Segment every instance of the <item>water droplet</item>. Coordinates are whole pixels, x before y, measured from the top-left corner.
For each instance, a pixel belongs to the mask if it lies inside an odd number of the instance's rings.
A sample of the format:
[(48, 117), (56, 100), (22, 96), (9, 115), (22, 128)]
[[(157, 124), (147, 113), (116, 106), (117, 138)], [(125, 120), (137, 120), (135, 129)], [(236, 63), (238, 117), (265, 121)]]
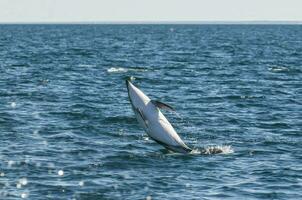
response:
[(23, 178), (19, 180), (19, 183), (22, 185), (27, 185), (28, 182), (26, 178)]
[(14, 108), (16, 107), (16, 103), (15, 102), (11, 102), (11, 107)]
[(146, 199), (147, 200), (151, 200), (152, 199), (151, 196), (147, 196)]
[(17, 183), (16, 186), (19, 190), (22, 186), (20, 183)]
[(28, 194), (24, 193), (22, 193), (21, 196), (21, 198), (27, 198), (28, 196)]
[(84, 186), (84, 181), (80, 181), (79, 184), (79, 186), (82, 186), (80, 187)]
[(59, 176), (63, 176), (64, 175), (64, 171), (63, 170), (59, 170), (58, 173)]
[(0, 174), (1, 177), (4, 177), (5, 175), (4, 171), (3, 173), (2, 171)]

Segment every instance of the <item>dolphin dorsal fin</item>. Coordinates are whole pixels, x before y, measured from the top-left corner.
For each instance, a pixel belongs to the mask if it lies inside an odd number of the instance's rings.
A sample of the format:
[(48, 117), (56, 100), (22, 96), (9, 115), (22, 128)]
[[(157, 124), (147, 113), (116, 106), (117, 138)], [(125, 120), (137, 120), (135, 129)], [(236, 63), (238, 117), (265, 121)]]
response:
[(153, 100), (150, 101), (157, 107), (163, 109), (167, 109), (171, 111), (175, 111), (174, 108), (173, 108), (170, 106), (166, 104), (159, 101)]

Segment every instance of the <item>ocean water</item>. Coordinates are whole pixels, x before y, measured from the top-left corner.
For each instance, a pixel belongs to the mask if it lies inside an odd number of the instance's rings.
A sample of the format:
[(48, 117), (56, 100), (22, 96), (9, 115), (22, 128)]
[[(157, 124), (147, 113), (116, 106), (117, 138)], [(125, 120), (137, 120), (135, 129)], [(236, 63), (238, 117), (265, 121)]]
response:
[[(0, 25), (0, 200), (21, 199), (212, 199), (302, 199), (302, 25), (289, 25)], [(153, 99), (159, 100), (174, 107), (178, 113), (163, 112), (186, 143), (195, 149), (193, 153), (187, 155), (169, 152), (149, 138), (138, 124), (131, 109), (125, 84), (127, 77)], [(211, 149), (220, 149), (223, 153), (211, 155)], [(208, 150), (208, 154), (200, 153), (201, 148)]]

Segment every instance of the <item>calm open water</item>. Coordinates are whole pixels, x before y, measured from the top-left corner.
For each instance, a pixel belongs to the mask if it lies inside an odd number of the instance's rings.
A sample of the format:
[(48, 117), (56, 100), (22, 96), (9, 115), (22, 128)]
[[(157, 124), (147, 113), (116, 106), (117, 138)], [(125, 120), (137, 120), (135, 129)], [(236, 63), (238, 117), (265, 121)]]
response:
[[(0, 25), (0, 199), (149, 199), (302, 199), (302, 26), (274, 25)], [(206, 155), (197, 153), (186, 155), (171, 153), (148, 138), (136, 121), (128, 99), (125, 79), (129, 78), (151, 98), (170, 104), (177, 110), (178, 115), (163, 111), (177, 131), (188, 145), (196, 149), (209, 148), (221, 148), (224, 153)]]

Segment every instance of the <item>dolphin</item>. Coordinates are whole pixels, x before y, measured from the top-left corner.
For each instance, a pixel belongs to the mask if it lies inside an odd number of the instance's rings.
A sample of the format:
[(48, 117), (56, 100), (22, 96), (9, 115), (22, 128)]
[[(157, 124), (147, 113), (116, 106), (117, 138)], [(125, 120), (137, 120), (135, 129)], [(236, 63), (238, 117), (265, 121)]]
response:
[(187, 146), (176, 132), (172, 126), (166, 118), (162, 113), (159, 108), (164, 109), (174, 110), (172, 107), (164, 103), (158, 101), (152, 100), (147, 96), (139, 89), (135, 86), (128, 80), (126, 80), (127, 87), (129, 99), (138, 122), (143, 128), (150, 138), (151, 138), (158, 143), (162, 145), (167, 149), (175, 152), (184, 153), (188, 153), (193, 150)]

